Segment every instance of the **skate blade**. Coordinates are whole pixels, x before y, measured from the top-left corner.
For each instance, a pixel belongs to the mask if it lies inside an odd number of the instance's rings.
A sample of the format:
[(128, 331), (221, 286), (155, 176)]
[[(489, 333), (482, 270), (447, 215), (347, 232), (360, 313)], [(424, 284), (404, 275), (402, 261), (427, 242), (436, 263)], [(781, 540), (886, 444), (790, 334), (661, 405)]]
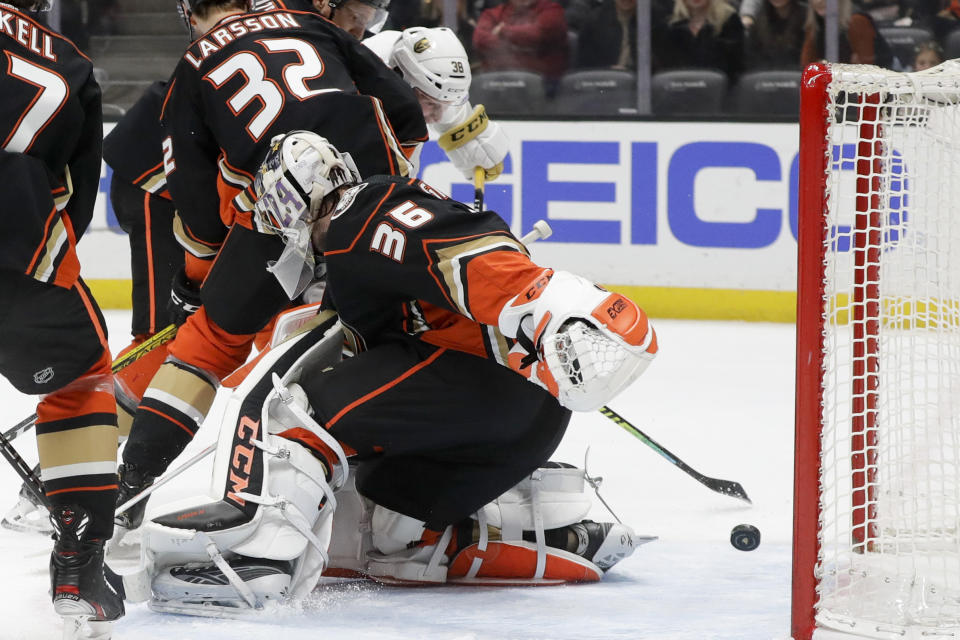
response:
[(63, 616), (64, 626), (62, 640), (111, 640), (112, 636), (112, 627), (113, 623), (109, 621), (96, 621), (90, 620), (90, 615), (78, 615), (74, 616)]
[(37, 534), (47, 536), (53, 534), (53, 529), (49, 524), (49, 520), (35, 521), (18, 516), (11, 517), (5, 517), (0, 521), (0, 525), (5, 529), (21, 533)]
[(22, 497), (15, 506), (8, 510), (0, 522), (0, 526), (9, 530), (26, 533), (34, 533), (48, 535), (53, 534), (53, 529), (49, 519), (49, 514), (45, 508), (38, 507)]
[(148, 604), (149, 609), (156, 612), (214, 618), (239, 619), (246, 619), (261, 614), (264, 610), (251, 608), (245, 602), (237, 601), (222, 602), (214, 601), (200, 601), (194, 602), (151, 599)]

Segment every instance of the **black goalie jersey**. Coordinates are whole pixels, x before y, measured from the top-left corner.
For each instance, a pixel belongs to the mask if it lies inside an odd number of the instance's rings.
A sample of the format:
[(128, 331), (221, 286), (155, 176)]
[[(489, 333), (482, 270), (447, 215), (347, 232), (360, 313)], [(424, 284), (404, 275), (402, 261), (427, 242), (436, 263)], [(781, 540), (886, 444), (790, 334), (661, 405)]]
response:
[[(23, 153), (40, 160), (47, 170), (47, 181), (34, 171), (31, 183), (19, 182), (5, 173), (0, 183), (0, 268), (26, 273), (41, 281), (69, 287), (75, 282), (79, 269), (73, 245), (90, 223), (99, 183), (102, 137), (101, 102), (100, 90), (93, 76), (92, 63), (68, 40), (7, 5), (0, 5), (0, 41), (4, 57), (0, 71), (0, 148), (10, 153)], [(53, 207), (28, 206), (20, 195), (26, 187), (44, 190), (44, 181), (48, 192), (28, 201), (34, 203), (53, 197)]]
[(398, 332), (415, 335), (428, 343), (494, 359), (504, 365), (512, 343), (497, 330), (499, 311), (545, 270), (531, 261), (525, 248), (510, 232), (503, 220), (493, 211), (478, 212), (447, 197), (421, 181), (379, 175), (346, 191), (333, 215), (326, 240), (327, 287), (324, 304), (336, 310), (353, 341), (355, 350), (363, 350)]
[(168, 186), (184, 227), (177, 230), (181, 243), (198, 258), (212, 257), (235, 221), (248, 227), (253, 202), (252, 181), (273, 136), (297, 129), (315, 131), (351, 155), (362, 175), (386, 174), (405, 175), (412, 172), (411, 158), (427, 135), (422, 113), (412, 89), (357, 40), (317, 13), (279, 10), (229, 16), (190, 46), (176, 68), (161, 116), (167, 135), (164, 145)]

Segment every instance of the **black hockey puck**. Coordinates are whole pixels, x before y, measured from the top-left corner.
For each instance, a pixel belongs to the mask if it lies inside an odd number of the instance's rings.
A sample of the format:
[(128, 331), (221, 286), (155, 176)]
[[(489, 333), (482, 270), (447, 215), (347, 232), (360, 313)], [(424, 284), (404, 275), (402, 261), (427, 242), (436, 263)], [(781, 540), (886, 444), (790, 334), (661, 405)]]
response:
[(732, 546), (741, 551), (751, 551), (755, 549), (759, 546), (761, 538), (760, 530), (756, 526), (745, 524), (739, 524), (732, 529), (730, 539)]

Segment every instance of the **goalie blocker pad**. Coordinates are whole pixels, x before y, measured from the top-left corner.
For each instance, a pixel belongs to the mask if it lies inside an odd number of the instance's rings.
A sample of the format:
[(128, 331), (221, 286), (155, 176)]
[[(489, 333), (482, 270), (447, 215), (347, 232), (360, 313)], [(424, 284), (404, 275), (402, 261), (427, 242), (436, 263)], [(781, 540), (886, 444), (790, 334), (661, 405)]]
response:
[[(326, 550), (330, 539), (332, 514), (336, 507), (333, 491), (347, 480), (346, 457), (341, 447), (308, 415), (304, 392), (294, 383), (305, 366), (327, 366), (340, 360), (343, 338), (342, 327), (334, 314), (321, 314), (313, 330), (302, 332), (264, 353), (231, 394), (225, 407), (209, 493), (168, 504), (166, 512), (144, 524), (141, 551), (141, 570), (153, 584), (151, 609), (205, 615), (230, 615), (238, 611), (260, 608), (265, 600), (283, 595), (302, 596), (313, 588), (327, 562)], [(233, 567), (244, 557), (290, 562), (294, 570), (286, 593), (255, 593)], [(221, 588), (208, 596), (196, 588), (176, 599), (168, 587), (171, 570), (209, 568), (212, 562), (226, 577), (236, 592), (225, 598)]]

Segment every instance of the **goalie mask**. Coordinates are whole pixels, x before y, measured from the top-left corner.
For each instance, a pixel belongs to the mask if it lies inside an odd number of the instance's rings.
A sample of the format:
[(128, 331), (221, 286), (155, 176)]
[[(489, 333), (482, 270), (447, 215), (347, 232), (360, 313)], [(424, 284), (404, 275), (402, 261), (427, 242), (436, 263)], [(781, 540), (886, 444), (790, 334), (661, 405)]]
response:
[(323, 199), (338, 187), (358, 182), (360, 178), (350, 157), (341, 153), (323, 137), (308, 131), (296, 131), (273, 138), (269, 151), (255, 178), (254, 186), (257, 197), (253, 219), (258, 231), (281, 236), (286, 247), (276, 262), (266, 267), (277, 279), (290, 299), (297, 298), (313, 279), (317, 261), (311, 241), (311, 226), (318, 220)]
[(432, 28), (414, 27), (404, 30), (395, 44), (392, 53), (393, 64), (399, 68), (405, 81), (431, 98), (446, 105), (458, 105), (463, 103), (467, 98), (471, 80), (469, 61), (463, 46), (452, 30), (446, 27)]

